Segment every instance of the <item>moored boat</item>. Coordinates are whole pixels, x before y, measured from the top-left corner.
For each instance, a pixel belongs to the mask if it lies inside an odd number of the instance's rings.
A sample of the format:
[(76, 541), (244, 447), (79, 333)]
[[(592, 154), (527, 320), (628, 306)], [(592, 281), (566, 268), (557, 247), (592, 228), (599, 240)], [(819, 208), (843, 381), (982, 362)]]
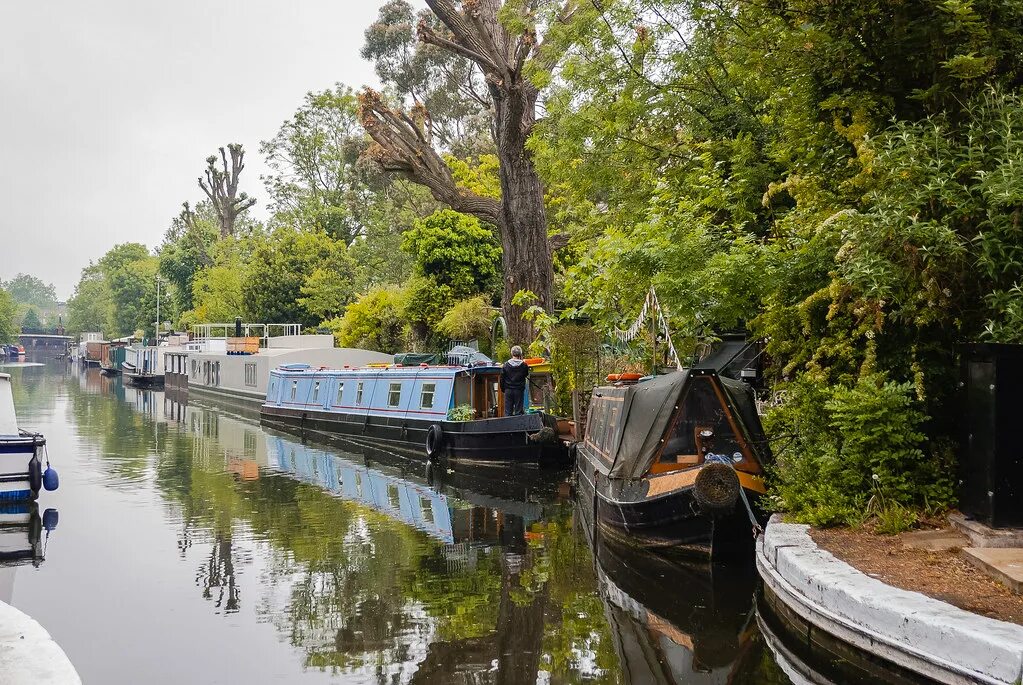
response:
[(26, 431), (19, 428), (15, 411), (10, 375), (0, 373), (0, 502), (12, 502), (34, 500), (38, 497), (39, 490), (45, 486), (48, 490), (57, 488), (56, 472), (48, 467), (44, 474), (43, 465), (43, 450), (46, 443), (44, 436)]
[(745, 383), (721, 376), (712, 368), (693, 368), (638, 382), (626, 382), (594, 389), (584, 441), (578, 445), (577, 471), (584, 497), (591, 499), (597, 525), (608, 535), (622, 541), (689, 556), (720, 559), (736, 554), (749, 555), (753, 548), (754, 530), (760, 516), (755, 507), (758, 497), (764, 492), (763, 465), (769, 454), (751, 390)]
[[(260, 410), (263, 423), (329, 434), (339, 434), (367, 440), (402, 443), (434, 459), (443, 456), (464, 460), (543, 463), (563, 461), (568, 455), (566, 445), (558, 438), (556, 417), (539, 411), (516, 416), (503, 416), (503, 398), (497, 386), (502, 367), (482, 357), (467, 364), (403, 366), (399, 365), (377, 365), (355, 369), (313, 368), (303, 364), (287, 365), (271, 371), (266, 401)], [(531, 406), (527, 396), (525, 406)]]

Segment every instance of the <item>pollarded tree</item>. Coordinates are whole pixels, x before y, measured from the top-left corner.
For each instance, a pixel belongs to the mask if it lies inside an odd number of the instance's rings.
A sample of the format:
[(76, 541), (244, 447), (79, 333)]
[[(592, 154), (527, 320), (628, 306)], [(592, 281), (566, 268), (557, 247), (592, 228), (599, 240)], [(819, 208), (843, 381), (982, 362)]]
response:
[(230, 154), (230, 166), (225, 148), (219, 148), (222, 169), (217, 167), (217, 156), (208, 156), (205, 178), (199, 176), (198, 183), (213, 205), (218, 215), (221, 238), (234, 234), (236, 221), (239, 215), (254, 205), (256, 200), (242, 191), (239, 195), (238, 188), (240, 175), (244, 168), (244, 152), (241, 145), (235, 143), (227, 146), (227, 150)]
[[(553, 278), (552, 247), (548, 240), (544, 189), (525, 145), (536, 123), (539, 89), (527, 76), (527, 61), (548, 59), (537, 38), (539, 0), (517, 3), (494, 0), (427, 0), (427, 4), (440, 24), (422, 18), (417, 26), (421, 43), (448, 51), (469, 61), (482, 72), (491, 103), (492, 130), (498, 158), (501, 187), (500, 199), (479, 196), (459, 186), (434, 143), (428, 110), (417, 102), (408, 113), (388, 106), (379, 94), (367, 89), (360, 96), (362, 123), (375, 142), (367, 154), (389, 172), (399, 173), (430, 189), (434, 197), (457, 211), (470, 214), (497, 227), (502, 242), (504, 282), (502, 303), (513, 339), (523, 341), (533, 339), (532, 325), (522, 317), (524, 309), (511, 301), (520, 289), (535, 292), (539, 305), (549, 310), (553, 304)], [(569, 16), (573, 2), (569, 0), (551, 19), (559, 23)]]

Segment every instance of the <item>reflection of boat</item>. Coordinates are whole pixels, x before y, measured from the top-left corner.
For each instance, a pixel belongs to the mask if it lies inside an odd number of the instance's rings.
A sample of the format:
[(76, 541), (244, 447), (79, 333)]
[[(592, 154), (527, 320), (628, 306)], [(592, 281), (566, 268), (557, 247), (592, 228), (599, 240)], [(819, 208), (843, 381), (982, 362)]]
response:
[[(424, 364), (418, 366), (384, 365), (355, 369), (316, 369), (300, 364), (279, 367), (271, 372), (268, 392), (261, 413), (264, 422), (276, 426), (292, 426), (306, 430), (409, 445), (431, 457), (447, 455), (453, 458), (505, 462), (557, 462), (567, 457), (567, 449), (558, 437), (556, 417), (540, 412), (503, 417), (503, 396), (497, 388), (502, 367), (481, 356), (448, 360), (458, 364), (435, 366)], [(452, 420), (462, 412), (475, 420)]]
[(56, 527), (58, 518), (56, 510), (49, 509), (40, 517), (36, 503), (32, 502), (0, 505), (0, 568), (29, 563), (37, 567), (45, 560), (45, 548), (43, 534), (44, 527), (47, 533)]
[(288, 473), (344, 499), (360, 503), (425, 532), (449, 544), (468, 542), (497, 542), (503, 539), (510, 523), (517, 532), (542, 516), (544, 506), (538, 501), (520, 501), (510, 498), (517, 493), (509, 491), (502, 497), (455, 488), (464, 483), (455, 472), (440, 475), (421, 467), (423, 476), (415, 476), (407, 467), (411, 464), (399, 456), (354, 445), (341, 452), (336, 444), (327, 449), (310, 446), (279, 435), (267, 434), (269, 467)]
[(753, 648), (753, 599), (756, 579), (754, 571), (748, 567), (727, 567), (718, 565), (681, 563), (609, 540), (592, 527), (592, 514), (583, 502), (575, 509), (593, 548), (600, 591), (626, 683), (636, 684), (692, 685), (736, 683), (736, 674), (747, 667)]
[(585, 440), (579, 447), (577, 467), (583, 489), (592, 500), (598, 525), (609, 534), (635, 544), (706, 558), (720, 558), (731, 552), (752, 553), (752, 512), (746, 504), (764, 492), (762, 464), (768, 452), (750, 388), (745, 383), (726, 378), (707, 367), (667, 374), (650, 380), (595, 388), (590, 406)]

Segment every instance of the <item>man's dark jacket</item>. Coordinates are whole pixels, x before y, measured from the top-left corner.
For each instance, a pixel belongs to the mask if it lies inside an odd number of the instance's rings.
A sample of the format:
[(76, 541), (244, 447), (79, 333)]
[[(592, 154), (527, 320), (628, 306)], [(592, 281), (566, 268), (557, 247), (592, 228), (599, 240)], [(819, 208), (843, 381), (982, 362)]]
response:
[(525, 388), (527, 379), (529, 374), (529, 368), (522, 359), (512, 358), (503, 365), (499, 383), (500, 389), (503, 391)]

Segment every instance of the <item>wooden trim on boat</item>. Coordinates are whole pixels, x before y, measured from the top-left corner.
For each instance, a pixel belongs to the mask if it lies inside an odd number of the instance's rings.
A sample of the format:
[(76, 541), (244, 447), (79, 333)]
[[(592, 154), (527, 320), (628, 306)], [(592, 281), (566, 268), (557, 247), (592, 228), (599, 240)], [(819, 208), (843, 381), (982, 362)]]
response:
[[(672, 472), (666, 475), (650, 478), (646, 498), (650, 499), (694, 484), (703, 465), (693, 468)], [(736, 471), (741, 486), (748, 490), (762, 494), (766, 493), (766, 488), (763, 478), (752, 474)]]

